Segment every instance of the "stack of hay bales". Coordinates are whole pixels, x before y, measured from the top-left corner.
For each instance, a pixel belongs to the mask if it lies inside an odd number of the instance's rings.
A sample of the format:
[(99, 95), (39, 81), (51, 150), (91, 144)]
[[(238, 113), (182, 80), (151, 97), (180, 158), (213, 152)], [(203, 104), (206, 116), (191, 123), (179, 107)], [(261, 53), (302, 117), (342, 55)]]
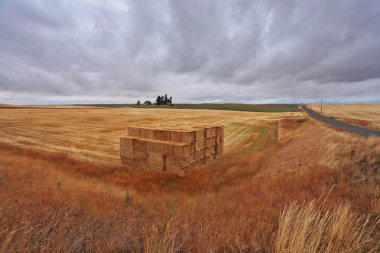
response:
[(207, 125), (209, 126), (174, 129), (166, 128), (161, 126), (160, 129), (145, 127), (128, 127), (128, 137), (120, 137), (120, 147), (121, 163), (130, 168), (141, 170), (154, 170), (165, 171), (182, 172), (198, 165), (204, 164), (218, 158), (222, 158), (224, 141), (224, 127), (217, 125)]

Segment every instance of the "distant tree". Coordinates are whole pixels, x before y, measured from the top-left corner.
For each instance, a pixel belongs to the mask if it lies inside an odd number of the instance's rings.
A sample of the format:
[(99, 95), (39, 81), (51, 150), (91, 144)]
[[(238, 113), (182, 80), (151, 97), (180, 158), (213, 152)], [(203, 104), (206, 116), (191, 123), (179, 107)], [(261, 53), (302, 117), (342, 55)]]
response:
[(156, 103), (156, 105), (171, 105), (172, 103), (172, 97), (168, 98), (168, 95), (166, 94), (163, 96), (157, 96)]
[(140, 104), (140, 100), (138, 100), (137, 103), (138, 107)]

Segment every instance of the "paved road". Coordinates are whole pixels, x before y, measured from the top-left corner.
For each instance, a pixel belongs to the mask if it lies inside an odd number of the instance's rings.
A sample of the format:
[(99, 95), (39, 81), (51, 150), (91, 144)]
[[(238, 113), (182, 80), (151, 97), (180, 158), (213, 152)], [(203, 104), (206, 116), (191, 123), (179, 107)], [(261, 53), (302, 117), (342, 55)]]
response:
[(380, 137), (380, 131), (373, 130), (357, 126), (340, 121), (337, 120), (329, 117), (324, 116), (315, 112), (315, 111), (311, 110), (304, 106), (303, 107), (304, 111), (308, 113), (308, 115), (325, 123), (334, 127), (340, 128), (350, 132), (358, 134), (364, 136), (376, 136)]

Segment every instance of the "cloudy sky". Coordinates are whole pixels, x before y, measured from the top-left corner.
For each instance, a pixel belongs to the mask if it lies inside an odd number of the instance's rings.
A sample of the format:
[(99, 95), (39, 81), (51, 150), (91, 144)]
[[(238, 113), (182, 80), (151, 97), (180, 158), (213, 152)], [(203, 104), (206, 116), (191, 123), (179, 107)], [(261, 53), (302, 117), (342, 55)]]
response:
[(54, 103), (91, 102), (134, 102), (138, 99), (154, 98), (159, 94), (167, 93), (174, 97), (175, 102), (219, 102), (223, 101), (244, 102), (286, 102), (303, 99), (307, 100), (323, 98), (328, 101), (345, 102), (380, 102), (380, 0), (374, 0), (290, 0), (284, 1), (256, 0), (130, 0), (0, 0), (0, 103)]

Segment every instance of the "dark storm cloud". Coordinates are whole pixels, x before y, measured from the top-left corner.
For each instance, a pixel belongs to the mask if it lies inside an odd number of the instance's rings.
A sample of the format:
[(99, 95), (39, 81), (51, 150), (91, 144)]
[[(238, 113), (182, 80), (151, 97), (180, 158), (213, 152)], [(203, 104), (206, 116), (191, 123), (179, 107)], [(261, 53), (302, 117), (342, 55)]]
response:
[(269, 101), (289, 97), (330, 97), (344, 101), (365, 100), (380, 97), (380, 1), (375, 0), (307, 1), (266, 1), (236, 0), (150, 1), (146, 0), (126, 1), (65, 0), (61, 1), (45, 0), (0, 0), (0, 99), (5, 100), (9, 97), (20, 99), (69, 98), (73, 97), (87, 99), (153, 97), (158, 93), (167, 92), (180, 99), (223, 100), (243, 101), (265, 99)]

